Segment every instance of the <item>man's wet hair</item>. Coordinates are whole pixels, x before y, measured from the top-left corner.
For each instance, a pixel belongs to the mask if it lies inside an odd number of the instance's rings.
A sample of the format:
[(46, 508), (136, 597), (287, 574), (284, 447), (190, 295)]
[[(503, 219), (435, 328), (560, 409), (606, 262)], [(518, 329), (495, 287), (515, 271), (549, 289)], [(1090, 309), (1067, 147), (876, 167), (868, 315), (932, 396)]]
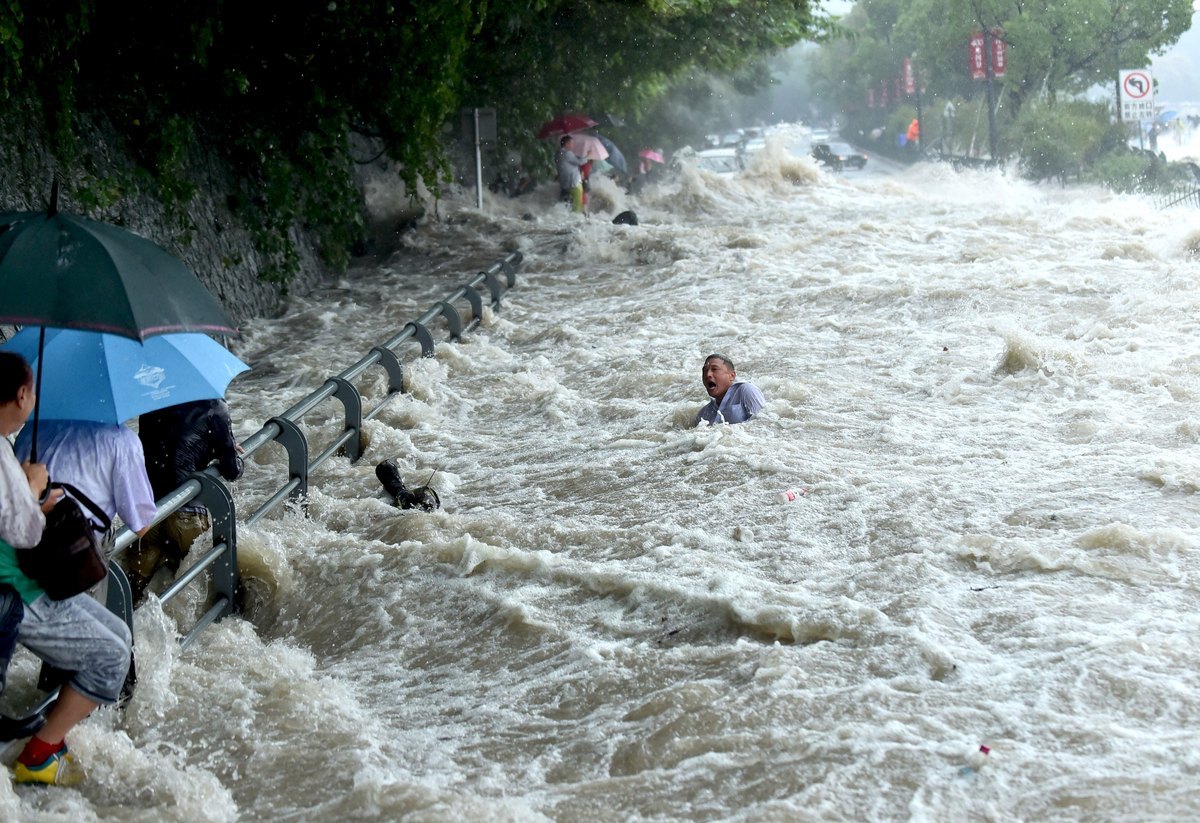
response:
[(8, 403), (16, 399), (18, 390), (32, 381), (33, 377), (30, 366), (23, 356), (12, 352), (0, 352), (0, 404)]
[(706, 364), (713, 359), (717, 359), (725, 363), (732, 371), (737, 371), (733, 362), (726, 354), (714, 353), (706, 357), (704, 363)]
[(569, 134), (561, 136), (563, 137), (560, 140), (560, 147), (565, 146), (568, 141), (572, 140), (572, 136)]

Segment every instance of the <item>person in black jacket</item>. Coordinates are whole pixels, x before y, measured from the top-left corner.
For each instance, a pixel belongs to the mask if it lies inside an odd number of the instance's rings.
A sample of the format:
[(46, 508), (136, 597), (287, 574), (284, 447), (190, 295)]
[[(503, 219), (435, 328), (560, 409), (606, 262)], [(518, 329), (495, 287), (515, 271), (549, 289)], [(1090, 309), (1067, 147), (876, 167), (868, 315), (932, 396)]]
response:
[[(221, 476), (228, 480), (237, 480), (242, 474), (241, 448), (234, 438), (228, 407), (223, 400), (200, 400), (176, 405), (139, 416), (139, 434), (145, 455), (146, 466), (155, 498), (160, 499), (185, 483), (193, 472), (201, 471), (215, 461)], [(153, 528), (128, 550), (128, 573), (135, 605), (140, 602), (154, 574), (165, 564), (174, 572), (188, 553), (194, 540), (209, 529), (211, 524), (208, 511), (194, 500), (179, 509)]]

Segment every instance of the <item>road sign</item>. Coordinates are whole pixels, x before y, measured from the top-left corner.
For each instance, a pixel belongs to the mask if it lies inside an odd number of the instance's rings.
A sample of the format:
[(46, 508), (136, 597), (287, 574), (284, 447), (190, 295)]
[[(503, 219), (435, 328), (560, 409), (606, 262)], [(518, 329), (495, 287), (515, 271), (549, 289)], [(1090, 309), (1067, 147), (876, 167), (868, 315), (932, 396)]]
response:
[(1149, 70), (1137, 69), (1139, 70), (1119, 70), (1119, 102), (1122, 120), (1139, 120), (1152, 118), (1154, 114), (1154, 94), (1153, 79)]

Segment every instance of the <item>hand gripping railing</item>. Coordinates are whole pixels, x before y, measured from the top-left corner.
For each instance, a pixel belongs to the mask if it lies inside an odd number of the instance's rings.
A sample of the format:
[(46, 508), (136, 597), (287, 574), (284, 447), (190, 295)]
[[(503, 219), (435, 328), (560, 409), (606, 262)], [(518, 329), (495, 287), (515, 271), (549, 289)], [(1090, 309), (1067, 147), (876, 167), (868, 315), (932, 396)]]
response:
[[(288, 480), (242, 522), (250, 526), (287, 499), (304, 504), (310, 473), (332, 456), (341, 452), (353, 462), (362, 455), (362, 421), (374, 418), (404, 387), (404, 368), (394, 349), (411, 338), (420, 345), (422, 357), (433, 357), (435, 344), (428, 325), (440, 316), (445, 322), (452, 341), (481, 322), (485, 298), (493, 309), (499, 309), (505, 292), (516, 285), (516, 271), (524, 256), (515, 251), (485, 270), (481, 271), (383, 344), (373, 347), (367, 355), (277, 417), (271, 417), (262, 428), (241, 443), (246, 458), (269, 443), (279, 443), (288, 453)], [(215, 468), (209, 467), (157, 502), (158, 510), (152, 526), (194, 500), (208, 508), (213, 524), (213, 546), (158, 596), (162, 603), (169, 602), (205, 570), (211, 568), (215, 595), (212, 605), (179, 642), (186, 648), (204, 628), (235, 610), (238, 586), (237, 563), (237, 516), (232, 494)], [(310, 462), (308, 439), (298, 423), (305, 416), (330, 397), (337, 399), (344, 409), (344, 430)], [(138, 538), (125, 528), (116, 537), (109, 564), (108, 608), (132, 625), (132, 610), (128, 580), (116, 560)], [(387, 394), (364, 415), (362, 398), (352, 381), (378, 363), (387, 374)], [(466, 300), (472, 313), (466, 327), (454, 301)]]

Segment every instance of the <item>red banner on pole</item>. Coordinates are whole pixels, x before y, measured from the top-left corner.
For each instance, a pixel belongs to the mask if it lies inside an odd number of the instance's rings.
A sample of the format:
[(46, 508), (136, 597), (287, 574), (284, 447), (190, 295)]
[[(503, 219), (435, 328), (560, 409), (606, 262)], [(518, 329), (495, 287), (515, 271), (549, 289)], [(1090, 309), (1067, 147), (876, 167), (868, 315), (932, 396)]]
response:
[(914, 77), (911, 59), (907, 57), (903, 59), (903, 81), (905, 94), (910, 95), (915, 93), (915, 86)]
[(991, 31), (992, 59), (992, 66), (993, 76), (998, 77), (1005, 75), (1006, 65), (1006, 57), (1007, 43), (1002, 39), (1003, 33), (1001, 28), (996, 28)]
[(968, 55), (968, 66), (972, 79), (976, 80), (985, 79), (987, 75), (986, 66), (984, 35), (981, 31), (972, 34), (969, 40)]

